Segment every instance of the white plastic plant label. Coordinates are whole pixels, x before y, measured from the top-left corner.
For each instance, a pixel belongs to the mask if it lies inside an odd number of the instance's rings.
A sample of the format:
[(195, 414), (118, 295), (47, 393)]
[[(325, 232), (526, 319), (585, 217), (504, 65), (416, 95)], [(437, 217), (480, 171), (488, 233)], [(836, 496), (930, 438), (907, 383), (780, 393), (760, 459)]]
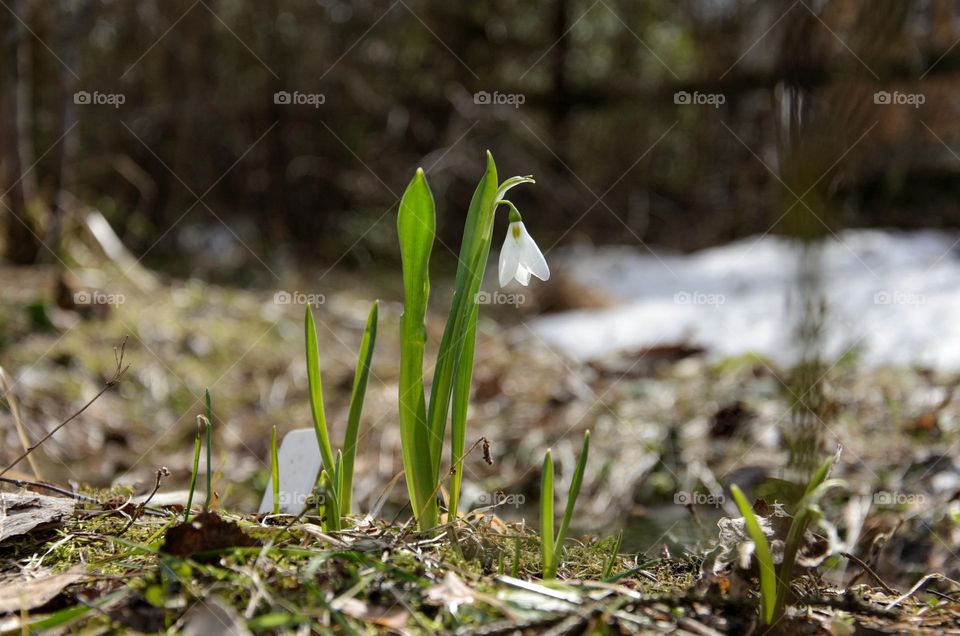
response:
[[(321, 469), (322, 461), (314, 428), (303, 428), (291, 431), (285, 435), (278, 450), (278, 458), (280, 481), (280, 513), (297, 515), (302, 512), (315, 485)], [(271, 476), (259, 508), (259, 513), (271, 513), (273, 509), (273, 485)]]

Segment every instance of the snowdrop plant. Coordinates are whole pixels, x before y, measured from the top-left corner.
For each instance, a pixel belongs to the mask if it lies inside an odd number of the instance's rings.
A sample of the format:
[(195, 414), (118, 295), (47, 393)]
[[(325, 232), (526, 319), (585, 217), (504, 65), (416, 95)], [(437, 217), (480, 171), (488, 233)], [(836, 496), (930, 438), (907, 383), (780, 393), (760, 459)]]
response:
[[(514, 264), (510, 275), (529, 282), (529, 271), (543, 279), (549, 276), (545, 261), (524, 228), (515, 207), (503, 198), (512, 187), (535, 181), (529, 176), (512, 177), (500, 183), (492, 154), (486, 154), (486, 169), (469, 205), (458, 261), (453, 298), (438, 352), (428, 401), (424, 390), (423, 361), (426, 338), (425, 318), (430, 287), (429, 262), (435, 237), (436, 223), (435, 203), (423, 170), (418, 169), (403, 195), (398, 215), (398, 231), (403, 269), (404, 309), (401, 321), (401, 364), (399, 386), (399, 415), (402, 451), (406, 481), (414, 515), (421, 530), (433, 529), (439, 522), (437, 496), (441, 487), (441, 461), (448, 420), (451, 425), (451, 465), (447, 516), (452, 520), (457, 517), (466, 435), (467, 409), (472, 378), (478, 315), (477, 297), (489, 256), (496, 209), (506, 205), (511, 211), (506, 265)], [(534, 259), (530, 243), (540, 260)]]
[[(321, 456), (322, 465), (320, 480), (323, 491), (325, 519), (324, 525), (327, 530), (339, 530), (341, 526), (341, 516), (351, 515), (354, 467), (362, 408), (366, 392), (377, 331), (379, 302), (375, 301), (370, 310), (361, 340), (351, 397), (343, 446), (334, 456), (327, 425), (324, 407), (317, 332), (311, 308), (307, 306), (305, 316), (305, 333), (307, 372), (311, 411)], [(279, 484), (279, 471), (274, 470), (274, 488)], [(275, 492), (275, 505), (279, 502)]]

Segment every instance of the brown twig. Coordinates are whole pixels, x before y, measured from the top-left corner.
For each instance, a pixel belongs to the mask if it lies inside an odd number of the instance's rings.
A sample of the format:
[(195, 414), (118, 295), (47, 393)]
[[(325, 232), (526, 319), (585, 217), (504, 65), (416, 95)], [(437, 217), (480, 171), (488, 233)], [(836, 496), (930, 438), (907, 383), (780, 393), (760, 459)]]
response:
[(42, 482), (19, 479), (0, 477), (0, 483), (5, 483), (14, 485), (21, 488), (26, 487), (43, 489), (83, 501), (89, 503), (102, 504), (97, 498), (74, 492), (64, 488)]
[(101, 390), (81, 408), (68, 418), (56, 426), (39, 441), (25, 450), (20, 456), (0, 472), (0, 478), (22, 461), (59, 431), (67, 424), (75, 419), (83, 413), (98, 399), (105, 393), (119, 383), (125, 372), (129, 369), (129, 365), (123, 367), (123, 362), (126, 340), (125, 336), (119, 348), (115, 348), (116, 367), (114, 373), (107, 381)]
[(132, 513), (129, 521), (119, 533), (122, 536), (142, 514), (149, 503), (160, 489), (161, 483), (163, 478), (170, 475), (170, 470), (163, 466), (156, 470), (156, 482), (153, 490), (147, 498), (141, 503), (136, 505)]
[(898, 595), (899, 593), (884, 582), (876, 572), (865, 562), (851, 553), (843, 552), (840, 555), (856, 563), (861, 569), (872, 577), (883, 589), (887, 594)]

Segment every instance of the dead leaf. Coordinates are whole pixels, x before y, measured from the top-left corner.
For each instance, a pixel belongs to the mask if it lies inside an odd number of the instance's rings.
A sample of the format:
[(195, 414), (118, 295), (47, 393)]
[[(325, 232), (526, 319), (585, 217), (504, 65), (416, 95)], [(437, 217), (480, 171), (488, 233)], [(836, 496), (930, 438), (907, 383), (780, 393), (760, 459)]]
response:
[(208, 636), (212, 634), (228, 634), (236, 636), (249, 636), (251, 633), (242, 618), (232, 606), (222, 602), (216, 598), (202, 600), (187, 612), (182, 633), (185, 636)]
[(258, 541), (246, 534), (236, 523), (225, 520), (214, 512), (205, 512), (197, 515), (189, 521), (172, 527), (167, 530), (162, 551), (175, 556), (184, 557), (195, 555), (199, 553), (215, 551), (233, 547), (250, 547), (259, 545)]
[(10, 537), (25, 534), (39, 525), (56, 521), (74, 512), (76, 502), (72, 499), (61, 497), (52, 497), (29, 492), (20, 493), (0, 493), (0, 542)]
[(426, 589), (424, 593), (426, 602), (435, 605), (446, 605), (451, 612), (455, 613), (460, 605), (471, 604), (476, 600), (474, 593), (455, 573), (447, 571), (443, 581)]
[(395, 606), (391, 608), (387, 608), (380, 606), (374, 606), (355, 598), (345, 598), (334, 601), (331, 606), (335, 609), (353, 618), (401, 632), (405, 627), (409, 618), (408, 612), (402, 607)]
[(719, 439), (727, 439), (740, 432), (743, 428), (756, 415), (741, 401), (737, 401), (722, 408), (715, 412), (711, 419), (709, 433), (712, 438)]
[[(749, 532), (744, 518), (729, 518), (723, 517), (717, 523), (719, 530), (718, 544), (713, 551), (713, 566), (707, 570), (715, 575), (729, 572), (735, 564), (742, 570), (752, 569), (755, 545)], [(775, 564), (780, 564), (783, 558), (784, 548), (792, 520), (781, 504), (768, 504), (762, 499), (756, 499), (752, 506), (758, 522), (768, 541), (771, 555)], [(815, 568), (834, 552), (836, 547), (829, 539), (814, 532), (813, 528), (809, 528), (805, 531), (796, 560), (796, 565), (801, 568)]]
[(942, 431), (939, 425), (938, 418), (938, 412), (923, 412), (911, 422), (907, 423), (904, 427), (905, 432), (911, 435), (920, 436), (927, 435), (938, 438), (942, 435)]
[(84, 574), (81, 568), (76, 568), (60, 574), (49, 574), (36, 578), (26, 578), (18, 576), (0, 580), (0, 613), (11, 613), (29, 610), (45, 605), (59, 595), (64, 588), (82, 578)]

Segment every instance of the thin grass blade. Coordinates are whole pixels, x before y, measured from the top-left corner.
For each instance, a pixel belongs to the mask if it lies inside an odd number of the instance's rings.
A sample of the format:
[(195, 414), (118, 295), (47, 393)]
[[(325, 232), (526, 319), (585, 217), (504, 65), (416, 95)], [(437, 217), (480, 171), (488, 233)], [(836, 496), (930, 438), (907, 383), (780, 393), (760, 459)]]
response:
[(205, 388), (205, 395), (206, 421), (206, 474), (207, 486), (204, 507), (204, 511), (209, 509), (213, 494), (212, 483), (213, 470), (212, 469), (212, 447), (213, 443), (212, 436), (212, 425), (213, 421), (212, 400), (209, 388)]
[(187, 503), (184, 510), (184, 524), (188, 521), (192, 506), (198, 477), (199, 463), (201, 451), (203, 424), (203, 420), (202, 416), (197, 416), (197, 429), (195, 439), (194, 451), (191, 480)]
[(769, 544), (760, 524), (750, 504), (741, 490), (737, 485), (731, 485), (731, 492), (744, 519), (747, 531), (755, 545), (755, 551), (760, 571), (761, 601), (761, 614), (764, 624), (772, 625), (777, 602), (777, 577)]
[(607, 561), (605, 565), (600, 579), (608, 583), (614, 567), (615, 567), (622, 543), (623, 535), (623, 530), (620, 530), (613, 544)]
[(811, 478), (804, 493), (804, 498), (808, 497), (825, 481), (838, 458), (839, 457), (831, 457), (823, 461)]
[(554, 470), (551, 452), (549, 449), (545, 455), (542, 471), (540, 501), (540, 533), (544, 578), (553, 578), (555, 571), (554, 560), (556, 544), (554, 534)]
[(324, 519), (323, 524), (324, 529), (328, 531), (340, 531), (340, 518), (338, 502), (336, 498), (335, 481), (327, 472), (326, 470), (322, 470), (320, 476), (321, 489), (323, 493), (323, 497), (322, 501), (324, 510), (323, 515)]
[(273, 507), (273, 514), (277, 516), (280, 512), (280, 479), (277, 440), (277, 428), (275, 424), (272, 428), (271, 443), (271, 453), (272, 485)]
[(590, 430), (585, 431), (583, 444), (576, 468), (573, 475), (569, 489), (567, 501), (564, 513), (556, 540), (555, 554), (558, 560), (571, 522), (576, 502), (582, 483), (589, 451)]
[(320, 449), (323, 467), (332, 475), (335, 469), (333, 455), (326, 423), (323, 401), (317, 332), (316, 327), (310, 306), (307, 305), (305, 319), (305, 333), (306, 355), (310, 401), (315, 431)]
[(341, 522), (343, 513), (342, 506), (342, 501), (339, 496), (339, 494), (342, 490), (343, 486), (343, 458), (342, 451), (338, 450), (336, 455), (335, 466), (335, 472), (333, 476), (333, 486), (336, 497), (338, 517), (338, 526), (342, 526)]

